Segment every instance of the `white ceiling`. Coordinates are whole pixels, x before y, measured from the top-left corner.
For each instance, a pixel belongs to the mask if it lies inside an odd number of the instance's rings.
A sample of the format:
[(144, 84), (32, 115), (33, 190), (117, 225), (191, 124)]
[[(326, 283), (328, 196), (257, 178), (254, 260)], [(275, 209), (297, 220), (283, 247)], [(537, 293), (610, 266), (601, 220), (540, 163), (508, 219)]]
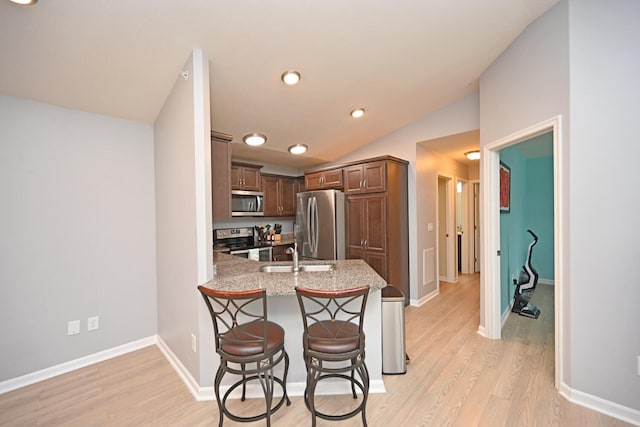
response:
[[(135, 0), (41, 0), (33, 7), (23, 7), (0, 0), (0, 93), (58, 105), (152, 124), (193, 48), (202, 48), (210, 60), (212, 129), (233, 135), (237, 143), (245, 133), (258, 132), (268, 135), (267, 151), (246, 150), (244, 146), (234, 145), (235, 154), (248, 160), (268, 159), (272, 163), (303, 167), (336, 159), (477, 90), (477, 78), (528, 24), (559, 0), (327, 0), (312, 2), (288, 0)], [(288, 88), (279, 79), (283, 71), (293, 68), (303, 73), (299, 85)], [(285, 149), (296, 142), (311, 146), (307, 157), (294, 159)], [(367, 110), (365, 117), (354, 121), (348, 113), (359, 105)]]

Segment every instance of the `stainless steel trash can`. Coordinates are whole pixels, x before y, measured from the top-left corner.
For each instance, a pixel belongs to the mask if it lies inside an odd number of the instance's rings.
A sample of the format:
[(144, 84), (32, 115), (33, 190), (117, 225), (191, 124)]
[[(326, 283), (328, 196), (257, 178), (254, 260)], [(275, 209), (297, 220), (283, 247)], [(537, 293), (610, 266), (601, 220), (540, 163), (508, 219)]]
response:
[(383, 287), (381, 296), (382, 304), (382, 374), (405, 374), (407, 361), (405, 343), (404, 295), (401, 290), (392, 286)]

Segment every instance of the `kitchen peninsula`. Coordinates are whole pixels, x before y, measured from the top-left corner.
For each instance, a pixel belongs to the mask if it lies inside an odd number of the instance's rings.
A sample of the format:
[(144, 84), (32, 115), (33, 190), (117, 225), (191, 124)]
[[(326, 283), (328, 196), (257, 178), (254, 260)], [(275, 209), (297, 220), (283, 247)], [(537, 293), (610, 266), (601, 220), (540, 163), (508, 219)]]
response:
[[(368, 298), (365, 316), (364, 330), (366, 337), (366, 361), (371, 380), (370, 393), (385, 393), (382, 376), (381, 309), (381, 289), (388, 285), (367, 263), (362, 260), (302, 261), (301, 266), (312, 264), (331, 264), (336, 266), (330, 271), (301, 271), (296, 275), (290, 272), (284, 273), (272, 273), (262, 272), (261, 268), (266, 265), (290, 265), (290, 262), (258, 262), (224, 254), (214, 254), (215, 277), (203, 286), (219, 290), (236, 291), (260, 288), (267, 289), (268, 319), (281, 325), (285, 330), (285, 348), (290, 358), (290, 364), (287, 385), (288, 393), (292, 396), (302, 396), (305, 387), (306, 371), (302, 355), (302, 340), (303, 326), (295, 291), (296, 286), (315, 289), (338, 290), (367, 285), (372, 289)], [(322, 394), (332, 394), (338, 392), (350, 393), (349, 385), (340, 383), (327, 385), (317, 391)]]

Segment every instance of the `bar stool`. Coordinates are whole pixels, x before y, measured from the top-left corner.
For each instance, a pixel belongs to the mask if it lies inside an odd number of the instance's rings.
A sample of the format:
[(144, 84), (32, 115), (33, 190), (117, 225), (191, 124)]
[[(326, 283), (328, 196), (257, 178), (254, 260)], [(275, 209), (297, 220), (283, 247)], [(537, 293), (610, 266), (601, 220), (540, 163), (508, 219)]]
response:
[[(287, 407), (291, 403), (286, 390), (286, 380), (289, 364), (289, 358), (284, 348), (284, 329), (277, 324), (267, 320), (267, 304), (266, 293), (264, 289), (235, 292), (219, 291), (197, 286), (211, 314), (214, 330), (216, 351), (220, 357), (220, 364), (214, 379), (214, 389), (220, 414), (219, 426), (222, 426), (224, 415), (237, 422), (250, 422), (265, 419), (269, 427), (271, 414), (276, 412), (286, 400)], [(237, 387), (242, 386), (242, 394), (241, 401), (245, 400), (247, 383), (258, 379), (264, 392), (266, 407), (265, 412), (258, 415), (247, 417), (236, 415), (229, 411), (226, 404), (227, 398)], [(237, 374), (242, 378), (230, 386), (221, 399), (220, 394), (220, 386), (225, 373)], [(279, 384), (283, 391), (283, 395), (276, 405), (272, 407), (274, 384)], [(272, 369), (284, 359), (284, 373), (281, 379), (275, 376)]]
[[(315, 290), (296, 287), (296, 293), (303, 320), (303, 354), (307, 371), (306, 387), (304, 395), (305, 403), (312, 415), (312, 426), (316, 426), (316, 417), (328, 420), (344, 420), (361, 413), (363, 424), (366, 427), (366, 405), (369, 388), (369, 376), (365, 361), (365, 336), (363, 330), (364, 313), (369, 290), (368, 285), (358, 288), (336, 291)], [(341, 414), (329, 414), (316, 410), (315, 393), (318, 382), (329, 378), (345, 379), (350, 382), (353, 398), (357, 400), (356, 385), (362, 393), (362, 400), (354, 410)], [(358, 377), (354, 376), (357, 371)]]

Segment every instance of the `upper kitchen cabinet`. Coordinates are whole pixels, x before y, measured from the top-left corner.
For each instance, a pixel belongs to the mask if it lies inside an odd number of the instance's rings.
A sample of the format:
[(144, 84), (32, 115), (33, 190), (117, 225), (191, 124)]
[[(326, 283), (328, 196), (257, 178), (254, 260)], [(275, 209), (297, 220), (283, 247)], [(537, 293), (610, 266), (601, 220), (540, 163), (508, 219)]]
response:
[(284, 176), (267, 174), (261, 174), (261, 186), (264, 193), (264, 216), (295, 216), (296, 180), (296, 178)]
[(342, 168), (337, 169), (331, 169), (319, 171), (313, 171), (305, 173), (305, 191), (321, 190), (326, 189), (342, 189), (344, 185)]
[(382, 192), (386, 190), (386, 161), (374, 161), (343, 168), (344, 181), (344, 190), (345, 194), (363, 193)]
[(212, 185), (212, 213), (214, 221), (223, 221), (231, 218), (231, 175), (230, 171), (231, 161), (231, 148), (229, 143), (232, 141), (232, 136), (213, 131), (211, 133), (211, 153)]
[(257, 191), (261, 190), (260, 184), (261, 186), (260, 172), (261, 166), (257, 165), (240, 163), (233, 162), (231, 165), (230, 177), (231, 175), (231, 189), (234, 190)]

